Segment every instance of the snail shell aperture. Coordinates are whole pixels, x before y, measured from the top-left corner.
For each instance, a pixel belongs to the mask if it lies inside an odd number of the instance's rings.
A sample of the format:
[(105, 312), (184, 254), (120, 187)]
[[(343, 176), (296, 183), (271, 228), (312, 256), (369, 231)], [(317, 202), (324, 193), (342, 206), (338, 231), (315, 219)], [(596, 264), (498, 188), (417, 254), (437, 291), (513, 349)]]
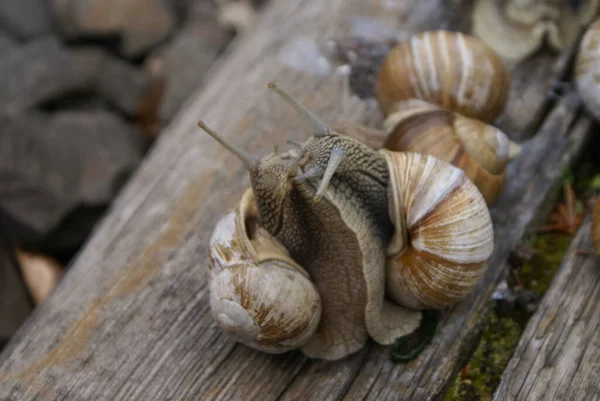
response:
[(306, 272), (290, 258), (285, 249), (263, 229), (257, 225), (257, 214), (252, 190), (248, 189), (244, 194), (236, 209), (222, 217), (217, 224), (210, 240), (210, 262), (209, 267), (210, 301), (213, 316), (219, 326), (236, 340), (259, 350), (271, 353), (279, 353), (300, 347), (313, 335), (319, 324), (321, 313), (321, 301), (317, 290)]

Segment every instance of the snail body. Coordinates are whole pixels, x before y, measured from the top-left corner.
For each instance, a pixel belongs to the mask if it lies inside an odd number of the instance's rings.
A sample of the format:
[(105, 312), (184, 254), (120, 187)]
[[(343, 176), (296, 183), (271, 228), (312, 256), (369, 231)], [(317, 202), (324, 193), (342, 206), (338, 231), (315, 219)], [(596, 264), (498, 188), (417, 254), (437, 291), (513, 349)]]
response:
[(580, 44), (575, 62), (575, 81), (578, 92), (586, 109), (597, 119), (600, 120), (600, 19), (597, 19), (587, 30), (583, 36)]
[(488, 205), (494, 204), (506, 181), (506, 166), (520, 153), (521, 147), (512, 141), (498, 128), (475, 119), (469, 118), (420, 100), (412, 99), (394, 104), (384, 122), (384, 131), (386, 138), (384, 148), (396, 151), (406, 151), (432, 155), (441, 160), (450, 163), (464, 171), (482, 193)]
[(501, 114), (507, 102), (510, 88), (510, 74), (499, 57), (483, 42), (475, 37), (458, 32), (448, 31), (430, 31), (417, 34), (396, 45), (386, 57), (378, 73), (375, 92), (383, 112), (387, 117), (395, 102), (411, 99), (420, 99), (473, 118), (490, 123)]
[[(299, 347), (308, 357), (331, 360), (342, 358), (361, 349), (369, 337), (378, 343), (386, 345), (418, 328), (421, 317), (420, 305), (409, 302), (394, 302), (386, 298), (386, 266), (389, 260), (388, 249), (394, 237), (410, 238), (392, 256), (411, 248), (410, 237), (419, 231), (397, 234), (406, 227), (398, 217), (407, 215), (392, 208), (402, 206), (395, 201), (407, 198), (397, 192), (406, 189), (430, 194), (425, 187), (431, 182), (411, 173), (415, 168), (410, 162), (396, 167), (396, 160), (383, 149), (376, 150), (351, 137), (331, 130), (275, 85), (270, 85), (302, 114), (311, 125), (314, 134), (304, 143), (295, 143), (296, 148), (280, 154), (274, 152), (259, 160), (255, 160), (226, 142), (201, 122), (202, 128), (241, 159), (248, 169), (260, 227), (281, 244), (292, 259), (307, 272), (319, 295), (322, 309), (317, 330)], [(442, 161), (438, 173), (449, 176), (464, 176), (464, 185), (474, 188), (470, 202), (482, 209), (480, 223), (491, 227), (491, 218), (482, 196), (460, 169)], [(479, 239), (485, 249), (481, 253), (489, 258), (493, 245), (493, 233), (488, 228), (481, 230)], [(419, 199), (425, 202), (443, 199), (452, 203), (453, 193), (442, 190), (435, 199), (429, 195)], [(415, 185), (401, 188), (389, 175), (392, 170), (399, 182), (407, 178)], [(431, 230), (428, 242), (435, 243), (435, 224)], [(430, 210), (426, 202), (420, 210), (435, 213), (436, 205)], [(454, 217), (448, 219), (440, 225), (450, 224)], [(456, 297), (437, 304), (454, 302)], [(421, 221), (418, 217), (415, 223), (418, 227)], [(484, 270), (485, 262), (477, 266)], [(472, 282), (465, 285), (472, 289)]]

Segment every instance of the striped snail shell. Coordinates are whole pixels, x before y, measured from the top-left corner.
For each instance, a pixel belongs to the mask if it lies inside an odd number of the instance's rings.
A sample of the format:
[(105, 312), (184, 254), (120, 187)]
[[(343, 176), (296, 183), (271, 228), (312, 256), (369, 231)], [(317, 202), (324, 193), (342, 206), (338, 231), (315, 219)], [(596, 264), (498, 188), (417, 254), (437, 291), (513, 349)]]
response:
[(427, 31), (413, 36), (395, 46), (386, 57), (378, 74), (375, 92), (385, 116), (389, 114), (394, 103), (412, 98), (424, 100), (460, 114), (487, 122), (491, 122), (502, 113), (508, 98), (510, 87), (510, 74), (499, 57), (483, 42), (476, 38), (459, 32), (445, 31)]
[(215, 227), (209, 243), (209, 266), (208, 275), (211, 312), (219, 327), (237, 341), (259, 350), (270, 353), (281, 353), (303, 346), (317, 329), (321, 315), (321, 300), (317, 290), (305, 270), (292, 260), (284, 247), (261, 227), (257, 225), (258, 215), (255, 200), (252, 190), (248, 188), (234, 210), (222, 217)]
[(501, 192), (506, 180), (506, 167), (521, 151), (521, 146), (513, 142), (499, 129), (483, 122), (454, 113), (427, 102), (414, 99), (394, 104), (384, 122), (384, 131), (386, 135), (385, 148), (396, 151), (407, 151), (431, 155), (462, 169), (481, 192), (488, 205), (493, 204)]
[(575, 62), (575, 81), (578, 92), (587, 110), (595, 118), (600, 120), (600, 17), (588, 28), (584, 35), (580, 44)]
[(390, 214), (395, 227), (395, 233), (389, 246), (386, 270), (387, 290), (389, 296), (401, 305), (416, 309), (437, 309), (455, 304), (469, 294), (482, 277), (494, 247), (494, 234), (490, 213), (480, 192), (461, 170), (432, 156), (408, 152), (395, 152), (383, 149), (390, 171), (390, 181), (394, 184), (390, 191)]

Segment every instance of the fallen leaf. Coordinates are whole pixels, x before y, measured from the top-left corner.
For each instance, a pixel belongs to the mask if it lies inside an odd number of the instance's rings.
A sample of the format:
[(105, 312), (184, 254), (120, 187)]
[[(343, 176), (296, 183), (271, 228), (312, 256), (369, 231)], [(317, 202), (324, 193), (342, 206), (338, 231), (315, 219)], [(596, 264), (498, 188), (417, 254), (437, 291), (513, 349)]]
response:
[(24, 279), (33, 298), (36, 304), (41, 304), (57, 285), (64, 273), (63, 267), (51, 257), (41, 254), (26, 252), (17, 248), (15, 251), (16, 257), (20, 266)]

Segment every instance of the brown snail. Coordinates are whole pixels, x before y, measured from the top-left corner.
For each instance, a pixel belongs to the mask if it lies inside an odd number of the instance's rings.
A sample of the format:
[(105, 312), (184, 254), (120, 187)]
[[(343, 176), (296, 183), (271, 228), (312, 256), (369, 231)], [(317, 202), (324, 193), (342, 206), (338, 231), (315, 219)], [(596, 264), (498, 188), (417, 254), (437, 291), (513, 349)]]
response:
[(575, 82), (578, 92), (587, 111), (593, 115), (596, 119), (600, 120), (600, 19), (597, 19), (587, 30), (584, 35), (579, 46), (578, 53), (575, 62)]
[(593, 244), (595, 252), (600, 257), (600, 194), (596, 198), (595, 206), (594, 207), (592, 217), (592, 230)]
[(473, 34), (483, 40), (503, 58), (513, 61), (518, 61), (529, 56), (538, 50), (546, 43), (553, 50), (563, 52), (576, 42), (580, 29), (592, 20), (598, 8), (598, 0), (582, 0), (576, 1), (554, 0), (478, 0), (473, 11)]
[[(318, 327), (312, 336), (298, 347), (309, 357), (332, 360), (342, 358), (361, 349), (369, 337), (381, 344), (391, 344), (396, 338), (414, 331), (420, 323), (421, 313), (418, 309), (429, 305), (440, 307), (453, 304), (473, 288), (484, 269), (493, 249), (493, 232), (491, 218), (483, 197), (462, 170), (427, 155), (404, 155), (384, 149), (374, 150), (358, 140), (331, 130), (274, 84), (269, 87), (285, 98), (311, 125), (314, 134), (305, 143), (294, 143), (296, 148), (279, 154), (274, 152), (257, 161), (226, 142), (200, 121), (199, 126), (243, 161), (249, 172), (258, 224), (283, 247), (292, 260), (308, 273), (319, 294), (322, 308)], [(420, 267), (442, 273), (424, 273), (434, 280), (413, 279), (419, 288), (410, 293), (397, 292), (404, 285), (411, 285), (406, 273), (423, 274)], [(407, 269), (405, 255), (413, 253), (418, 264)], [(387, 286), (389, 294), (396, 302), (386, 299), (386, 277), (392, 277), (393, 283)], [(238, 290), (230, 286), (220, 293), (220, 298)], [(440, 296), (430, 295), (436, 291), (449, 292)], [(230, 231), (245, 231), (230, 226)], [(422, 290), (428, 294), (424, 298), (419, 295)], [(288, 319), (294, 322), (307, 319)]]
[(506, 166), (521, 152), (521, 147), (512, 141), (498, 128), (480, 121), (460, 115), (423, 101), (412, 99), (394, 105), (384, 123), (385, 140), (384, 147), (396, 151), (406, 151), (432, 155), (441, 160), (452, 164), (462, 169), (482, 193), (488, 205), (493, 204), (499, 196), (506, 179)]
[(458, 32), (448, 31), (428, 31), (416, 34), (395, 46), (386, 57), (378, 73), (375, 92), (384, 114), (388, 116), (394, 103), (412, 98), (426, 101), (466, 116), (490, 123), (499, 116), (504, 109), (510, 90), (510, 74), (500, 58), (483, 42), (475, 37)]

